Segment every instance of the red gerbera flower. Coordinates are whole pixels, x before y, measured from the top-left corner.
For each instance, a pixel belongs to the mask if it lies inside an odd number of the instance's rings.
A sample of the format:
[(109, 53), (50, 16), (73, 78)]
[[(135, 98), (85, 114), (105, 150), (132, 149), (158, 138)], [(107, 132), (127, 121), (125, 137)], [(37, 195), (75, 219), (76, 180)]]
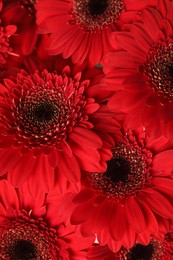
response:
[(146, 246), (137, 243), (129, 250), (124, 249), (122, 248), (118, 253), (117, 260), (126, 259), (132, 260), (135, 259), (148, 259), (155, 260), (153, 259), (162, 260), (172, 260), (173, 252), (173, 233), (169, 233), (165, 235), (164, 239), (161, 239), (159, 240), (152, 237), (150, 242), (148, 245), (144, 245)]
[(141, 11), (140, 16), (137, 16), (130, 28), (130, 32), (124, 32), (114, 33), (115, 40), (114, 42), (115, 46), (119, 44), (119, 49), (105, 57), (104, 62), (105, 72), (109, 90), (113, 90), (117, 92), (110, 100), (109, 105), (114, 111), (121, 110), (127, 113), (127, 121), (133, 125), (137, 123), (142, 124), (149, 129), (151, 135), (160, 136), (163, 132), (166, 136), (171, 135), (172, 140), (173, 119), (172, 115), (173, 103), (173, 93), (172, 89), (173, 79), (173, 61), (172, 57), (173, 53), (173, 19), (172, 21), (173, 6), (172, 1), (159, 0), (156, 9), (152, 8), (148, 8)]
[(97, 234), (99, 243), (102, 245), (108, 244), (113, 251), (118, 251), (122, 245), (128, 248), (132, 247), (136, 240), (141, 244), (145, 244), (149, 243), (151, 234), (159, 232), (160, 234), (168, 232), (169, 224), (169, 219), (171, 220), (173, 216), (173, 207), (172, 203), (173, 193), (173, 181), (171, 177), (171, 173), (173, 169), (172, 154), (171, 150), (162, 151), (158, 152), (156, 143), (151, 148), (151, 141), (147, 142), (147, 136), (145, 131), (131, 131), (129, 130), (115, 146), (112, 150), (112, 159), (107, 162), (107, 169), (105, 173), (90, 172), (83, 175), (82, 184), (82, 188), (78, 195), (72, 200), (76, 205), (71, 217), (71, 224), (81, 224), (81, 231), (83, 235), (87, 235), (91, 233)]
[(132, 248), (128, 249), (127, 249), (123, 247), (116, 253), (112, 252), (107, 246), (101, 246), (98, 244), (94, 244), (88, 252), (87, 257), (88, 260), (143, 260), (172, 260), (173, 252), (173, 233), (167, 233), (164, 237), (164, 239), (157, 239), (153, 237), (151, 239), (149, 244), (147, 245), (142, 245), (138, 243), (135, 244)]
[(13, 24), (17, 26), (17, 32), (15, 36), (12, 40), (13, 40), (13, 45), (15, 49), (15, 53), (16, 52), (20, 54), (29, 55), (33, 50), (37, 41), (38, 37), (37, 27), (36, 22), (36, 12), (35, 5), (37, 1), (37, 0), (12, 0), (8, 1), (3, 1), (4, 3), (3, 13), (2, 17), (4, 21), (8, 24)]
[(0, 69), (4, 69), (7, 62), (8, 57), (9, 55), (12, 51), (12, 45), (10, 41), (11, 36), (16, 32), (16, 26), (14, 25), (8, 24), (10, 23), (6, 23), (1, 19), (2, 17), (2, 12), (3, 4), (1, 1), (0, 6), (0, 13), (1, 11), (0, 18), (0, 33), (1, 31), (0, 38), (0, 47), (1, 45), (0, 52)]
[(26, 185), (16, 190), (5, 180), (1, 180), (0, 184), (0, 258), (5, 260), (18, 259), (48, 259), (53, 260), (62, 259), (66, 260), (71, 259), (86, 259), (86, 253), (89, 246), (93, 243), (94, 237), (88, 238), (82, 238), (76, 228), (64, 222), (62, 218), (58, 214), (54, 215), (50, 214), (51, 210), (51, 205), (46, 198), (46, 194), (37, 192), (37, 196), (33, 196)]
[(74, 75), (70, 75), (70, 68), (66, 67), (61, 73), (49, 73), (46, 69), (40, 72), (30, 74), (22, 69), (13, 80), (5, 79), (4, 85), (0, 85), (0, 158), (0, 174), (8, 173), (8, 178), (12, 184), (16, 186), (21, 185), (27, 178), (32, 187), (33, 180), (41, 185), (43, 189), (50, 189), (54, 184), (59, 175), (64, 175), (69, 181), (74, 182), (80, 180), (80, 173), (81, 169), (89, 171), (101, 171), (102, 160), (105, 160), (101, 154), (102, 142), (101, 136), (105, 133), (115, 131), (117, 124), (106, 106), (104, 96), (102, 91), (102, 100), (95, 101), (94, 97), (99, 92), (98, 81), (93, 79), (92, 70), (87, 73), (87, 78), (81, 80), (81, 72)]
[(97, 64), (103, 55), (112, 49), (111, 42), (111, 33), (119, 28), (119, 23), (124, 22), (131, 21), (135, 11), (143, 8), (151, 4), (155, 4), (155, 0), (148, 0), (144, 2), (128, 0), (127, 1), (121, 0), (74, 0), (76, 1), (69, 0), (65, 1), (61, 0), (55, 0), (49, 1), (39, 0), (36, 5), (37, 13), (37, 24), (39, 25), (41, 33), (52, 33), (50, 40), (49, 52), (53, 55), (61, 53), (66, 58), (72, 55), (73, 62), (77, 63), (81, 63), (88, 58), (90, 64)]

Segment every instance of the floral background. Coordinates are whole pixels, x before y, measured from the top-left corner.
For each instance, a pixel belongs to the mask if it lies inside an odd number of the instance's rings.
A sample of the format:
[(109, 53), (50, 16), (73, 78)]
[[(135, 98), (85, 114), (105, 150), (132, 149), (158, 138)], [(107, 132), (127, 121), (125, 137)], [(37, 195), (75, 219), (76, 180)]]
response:
[(4, 0), (0, 0), (0, 259), (11, 260), (61, 260), (173, 260), (173, 255), (173, 0)]

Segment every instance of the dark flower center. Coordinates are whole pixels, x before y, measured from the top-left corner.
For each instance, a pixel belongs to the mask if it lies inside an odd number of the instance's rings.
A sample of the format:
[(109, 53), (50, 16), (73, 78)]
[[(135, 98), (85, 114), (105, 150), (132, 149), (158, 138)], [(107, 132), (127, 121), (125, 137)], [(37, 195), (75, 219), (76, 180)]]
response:
[[(94, 32), (108, 26), (109, 25), (116, 22), (118, 20), (120, 13), (124, 11), (125, 9), (123, 0), (74, 0), (74, 3), (73, 10), (72, 14), (74, 18), (74, 21), (72, 21), (72, 24), (74, 24), (74, 22), (80, 26), (80, 27), (86, 31), (89, 31)], [(71, 20), (68, 22), (71, 23)]]
[(0, 225), (0, 259), (17, 260), (25, 260), (48, 259), (59, 259), (59, 247), (60, 247), (57, 234), (55, 229), (51, 228), (46, 224), (42, 218), (34, 219), (29, 216), (27, 212), (21, 212), (20, 218), (13, 219)]
[(144, 73), (147, 79), (147, 82), (150, 87), (154, 89), (162, 102), (172, 101), (173, 95), (173, 42), (169, 42), (162, 44), (158, 44), (154, 46), (149, 50), (145, 64), (142, 66), (142, 70), (144, 70)]
[(108, 6), (108, 1), (106, 0), (90, 0), (88, 4), (88, 9), (90, 13), (92, 16), (96, 16), (100, 15), (104, 13)]
[(52, 120), (54, 118), (55, 114), (55, 109), (51, 103), (45, 101), (41, 103), (36, 105), (37, 106), (33, 107), (32, 113), (33, 119), (35, 122), (42, 123), (48, 122)]
[(130, 255), (128, 259), (131, 260), (151, 260), (152, 258), (152, 256), (154, 252), (154, 248), (153, 244), (150, 243), (150, 244), (146, 246), (139, 244), (138, 244), (132, 248), (131, 253), (130, 251)]
[(111, 181), (116, 183), (120, 181), (124, 182), (128, 179), (128, 175), (131, 174), (131, 170), (129, 161), (125, 158), (121, 157), (119, 158), (113, 158), (109, 161), (107, 163), (107, 167), (106, 174), (111, 180)]
[(107, 162), (107, 168), (106, 172), (102, 173), (88, 173), (85, 180), (84, 177), (84, 185), (91, 187), (99, 193), (104, 194), (107, 198), (112, 199), (115, 201), (122, 201), (130, 196), (135, 196), (136, 192), (137, 192), (143, 188), (150, 182), (151, 176), (152, 153), (141, 145), (141, 139), (139, 143), (137, 137), (132, 131), (128, 133), (124, 137), (122, 141), (117, 143), (115, 147), (112, 150), (112, 159)]
[(34, 244), (33, 244), (31, 240), (17, 239), (14, 244), (11, 247), (10, 245), (9, 254), (11, 260), (30, 260), (36, 258), (37, 254), (36, 253), (36, 248)]

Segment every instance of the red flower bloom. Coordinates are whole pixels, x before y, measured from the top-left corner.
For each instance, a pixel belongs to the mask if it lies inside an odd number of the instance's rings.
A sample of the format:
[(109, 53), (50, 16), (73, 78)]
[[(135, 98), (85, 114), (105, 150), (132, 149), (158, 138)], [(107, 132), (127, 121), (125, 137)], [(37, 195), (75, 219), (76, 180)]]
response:
[(8, 24), (13, 24), (17, 26), (17, 31), (16, 36), (12, 38), (13, 42), (13, 47), (15, 48), (15, 52), (20, 54), (29, 55), (33, 50), (37, 41), (38, 37), (37, 27), (36, 22), (36, 12), (35, 5), (37, 1), (37, 0), (12, 0), (8, 1), (3, 1), (4, 5), (2, 17), (4, 21)]
[(33, 196), (26, 185), (16, 190), (6, 181), (6, 180), (2, 180), (0, 183), (0, 241), (1, 239), (0, 248), (0, 258), (8, 260), (13, 259), (48, 259), (53, 260), (62, 259), (66, 260), (71, 259), (86, 259), (86, 253), (89, 246), (93, 243), (94, 237), (88, 238), (82, 238), (78, 233), (77, 229), (69, 224), (64, 223), (63, 219), (59, 216), (57, 211), (56, 217), (50, 214), (51, 210), (51, 205), (46, 198), (46, 194), (37, 192), (37, 196)]
[(160, 136), (163, 132), (166, 136), (170, 135), (172, 140), (173, 119), (172, 114), (173, 104), (172, 100), (173, 96), (172, 88), (173, 80), (172, 67), (173, 69), (173, 62), (172, 58), (173, 52), (173, 22), (172, 18), (173, 6), (171, 1), (161, 0), (163, 1), (158, 1), (157, 9), (151, 8), (144, 9), (136, 19), (130, 28), (130, 32), (124, 32), (114, 33), (115, 41), (114, 40), (115, 47), (118, 43), (119, 49), (105, 57), (103, 64), (105, 68), (106, 78), (109, 90), (113, 90), (117, 92), (110, 100), (109, 105), (113, 111), (121, 110), (127, 113), (127, 122), (130, 122), (131, 127), (137, 121), (139, 125), (143, 124), (147, 128), (148, 128), (151, 135)]
[[(81, 80), (81, 72), (74, 75), (70, 75), (70, 68), (66, 67), (61, 73), (49, 73), (46, 69), (40, 72), (30, 74), (22, 69), (13, 80), (5, 79), (4, 84), (0, 86), (1, 97), (0, 98), (0, 152), (0, 171), (1, 175), (8, 172), (8, 178), (13, 185), (21, 185), (27, 178), (32, 187), (33, 181), (38, 183), (42, 188), (47, 190), (52, 188), (58, 176), (63, 175), (70, 181), (73, 182), (80, 180), (80, 174), (81, 168), (87, 171), (101, 171), (102, 160), (105, 160), (102, 152), (101, 156), (102, 140), (101, 136), (105, 133), (115, 131), (117, 124), (115, 120), (111, 115), (108, 110), (105, 103), (100, 100), (95, 101), (94, 96), (99, 92), (98, 81), (93, 78), (91, 69), (87, 74), (87, 78)], [(101, 74), (98, 79), (101, 79)], [(104, 99), (102, 92), (102, 99)]]
[(132, 248), (128, 249), (127, 249), (123, 247), (116, 253), (112, 252), (107, 246), (101, 246), (97, 244), (96, 244), (88, 251), (87, 258), (89, 260), (137, 260), (141, 259), (152, 260), (158, 259), (156, 260), (172, 260), (173, 250), (173, 233), (167, 233), (164, 237), (164, 239), (157, 239), (153, 237), (151, 239), (149, 244), (147, 245), (142, 245), (138, 243), (135, 244)]
[(136, 259), (146, 259), (155, 260), (153, 259), (162, 260), (172, 260), (173, 250), (173, 233), (169, 233), (165, 235), (164, 239), (154, 239), (156, 238), (152, 237), (150, 243), (147, 245), (142, 245), (138, 243), (135, 244), (132, 248), (128, 250), (129, 249), (122, 248), (114, 255), (114, 259), (119, 260), (127, 259), (131, 260)]
[(69, 0), (65, 2), (61, 0), (45, 1), (39, 0), (36, 5), (37, 13), (37, 24), (39, 25), (41, 33), (51, 33), (49, 50), (52, 55), (63, 53), (63, 56), (66, 58), (72, 55), (73, 62), (77, 63), (81, 63), (88, 58), (90, 64), (97, 64), (103, 55), (112, 49), (111, 42), (111, 33), (119, 28), (119, 24), (124, 21), (131, 21), (135, 11), (143, 8), (151, 4), (155, 4), (155, 0), (148, 0), (142, 3), (139, 1), (123, 0), (119, 1), (115, 0), (104, 0), (100, 1), (96, 0), (74, 0), (76, 1)]
[(171, 177), (171, 172), (173, 169), (172, 157), (173, 151), (169, 150), (158, 152), (156, 143), (151, 146), (152, 141), (147, 141), (147, 136), (145, 131), (128, 131), (112, 150), (112, 159), (107, 162), (107, 169), (105, 173), (87, 173), (83, 176), (82, 183), (82, 188), (78, 195), (72, 200), (76, 205), (71, 217), (71, 224), (81, 224), (81, 231), (84, 236), (91, 233), (97, 234), (98, 240), (101, 245), (107, 244), (114, 252), (119, 250), (122, 245), (128, 248), (132, 247), (136, 240), (142, 244), (147, 244), (150, 240), (150, 235), (154, 233), (166, 234), (169, 223), (173, 217), (173, 207), (172, 203), (173, 193), (173, 181)]
[(6, 68), (6, 65), (9, 54), (13, 51), (11, 42), (10, 41), (11, 36), (16, 32), (16, 26), (8, 23), (6, 23), (1, 19), (3, 14), (2, 13), (3, 4), (1, 1), (0, 6), (0, 13), (1, 11), (0, 18), (0, 33), (1, 31), (0, 38), (0, 47), (1, 45), (0, 52), (0, 69), (2, 69)]

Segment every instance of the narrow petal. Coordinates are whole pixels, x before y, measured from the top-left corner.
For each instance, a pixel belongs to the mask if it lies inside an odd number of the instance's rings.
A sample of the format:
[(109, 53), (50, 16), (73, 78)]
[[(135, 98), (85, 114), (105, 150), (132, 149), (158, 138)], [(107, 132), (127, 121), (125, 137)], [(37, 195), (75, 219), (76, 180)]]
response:
[(138, 198), (141, 201), (145, 201), (150, 208), (159, 215), (165, 218), (172, 218), (173, 216), (173, 207), (171, 203), (160, 193), (156, 191), (153, 191), (153, 193), (147, 193), (141, 192)]
[(143, 232), (145, 230), (146, 226), (145, 219), (142, 211), (140, 207), (140, 205), (135, 199), (131, 198), (130, 198), (127, 203), (126, 208), (126, 212), (129, 224), (130, 225), (137, 231), (135, 232)]

